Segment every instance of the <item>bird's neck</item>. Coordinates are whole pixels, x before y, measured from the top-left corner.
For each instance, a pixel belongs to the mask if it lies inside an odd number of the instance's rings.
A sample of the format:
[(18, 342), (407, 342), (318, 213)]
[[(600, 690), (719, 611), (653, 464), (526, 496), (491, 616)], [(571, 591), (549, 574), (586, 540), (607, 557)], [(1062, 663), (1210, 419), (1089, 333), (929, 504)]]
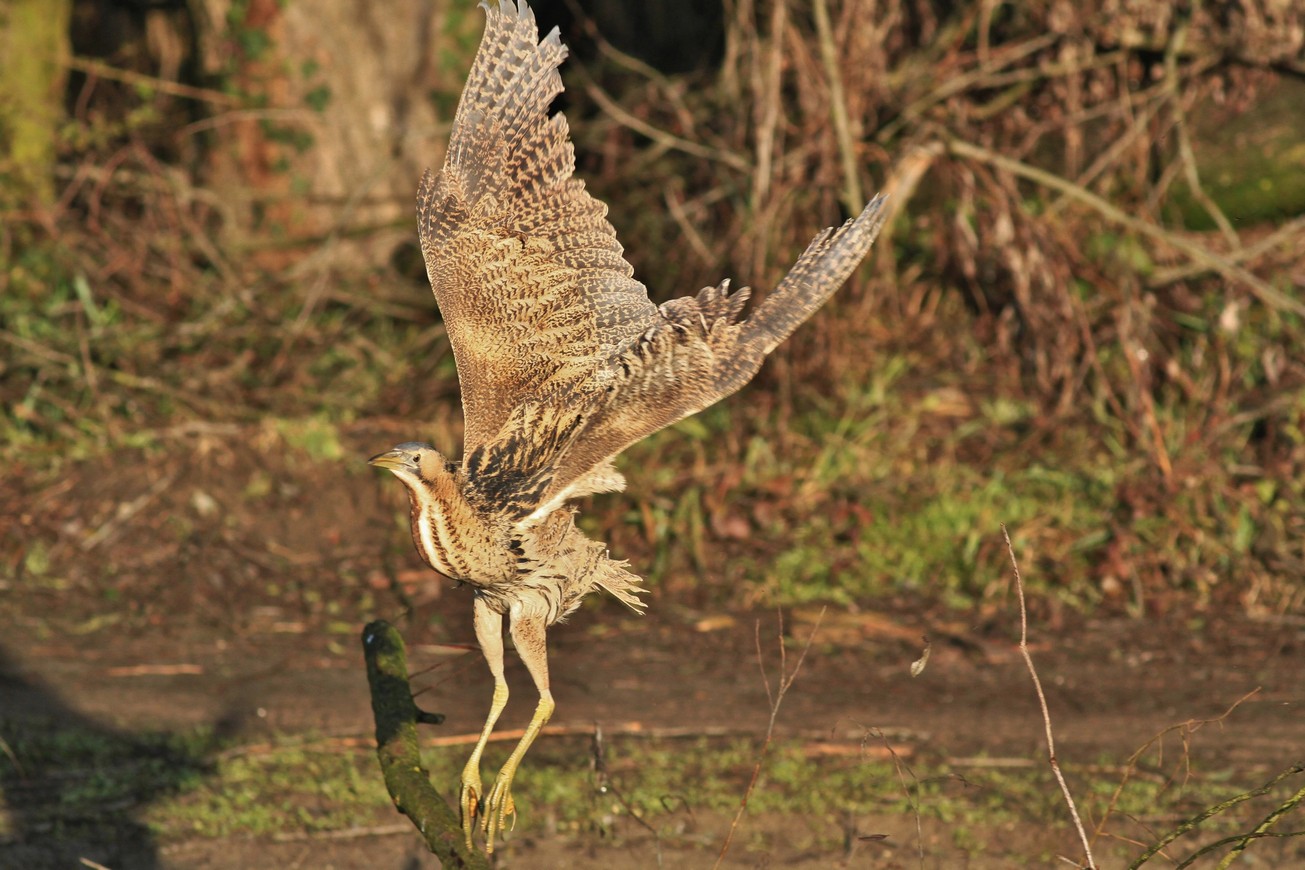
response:
[(454, 477), (450, 476), (435, 480), (415, 478), (404, 481), (409, 493), (411, 529), (416, 548), (428, 565), (449, 577), (474, 583), (494, 582), (509, 564), (499, 553), (503, 548), (501, 537), (483, 515), (468, 502)]

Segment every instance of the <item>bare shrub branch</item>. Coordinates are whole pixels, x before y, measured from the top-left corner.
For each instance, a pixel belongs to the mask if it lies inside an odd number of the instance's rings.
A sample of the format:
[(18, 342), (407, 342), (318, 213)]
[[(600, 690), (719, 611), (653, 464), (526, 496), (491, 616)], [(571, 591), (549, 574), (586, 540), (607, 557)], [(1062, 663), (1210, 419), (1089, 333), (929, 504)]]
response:
[(772, 692), (770, 681), (765, 668), (760, 638), (760, 620), (755, 625), (755, 639), (758, 663), (770, 707), (770, 714), (766, 732), (749, 780), (735, 815), (732, 820), (720, 852), (713, 867), (718, 869), (724, 860), (760, 775), (765, 758), (772, 741), (779, 710), (785, 696), (795, 681), (822, 622), (827, 608), (822, 608), (791, 673), (786, 670), (786, 651), (783, 635), (783, 618), (780, 612), (777, 633), (777, 643), (780, 657), (779, 678), (776, 691)]
[(1227, 258), (1209, 251), (1197, 243), (1157, 225), (1130, 215), (1100, 197), (1057, 175), (997, 153), (989, 149), (956, 139), (948, 141), (948, 149), (956, 155), (973, 159), (1058, 191), (1092, 209), (1113, 222), (1160, 241), (1182, 252), (1195, 262), (1247, 287), (1264, 303), (1274, 308), (1305, 315), (1305, 304), (1288, 296)]
[[(1129, 870), (1136, 870), (1178, 838), (1194, 830), (1207, 819), (1225, 812), (1238, 805), (1252, 799), (1266, 794), (1282, 781), (1292, 776), (1305, 772), (1305, 765), (1296, 764), (1279, 774), (1259, 788), (1236, 796), (1206, 809), (1182, 823), (1148, 849), (1129, 866)], [(1304, 832), (1293, 832), (1281, 835), (1268, 834), (1268, 829), (1305, 798), (1304, 787), (1281, 804), (1250, 833), (1224, 839), (1203, 847), (1177, 867), (1188, 867), (1195, 859), (1213, 849), (1231, 842), (1237, 842), (1240, 847), (1231, 851), (1220, 864), (1220, 868), (1228, 867), (1252, 840), (1266, 836), (1301, 836)]]
[(1027, 640), (1028, 626), (1026, 602), (1020, 571), (1007, 528), (1002, 524), (1002, 531), (1013, 568), (1020, 611), (1021, 633), (1019, 647), (1031, 676), (1041, 709), (1047, 742), (1050, 767), (1061, 789), (1083, 847), (1086, 859), (1085, 868), (1095, 868), (1090, 841), (1080, 818), (1076, 804), (1061, 770), (1056, 754), (1052, 723), (1047, 702), (1037, 670), (1029, 653)]

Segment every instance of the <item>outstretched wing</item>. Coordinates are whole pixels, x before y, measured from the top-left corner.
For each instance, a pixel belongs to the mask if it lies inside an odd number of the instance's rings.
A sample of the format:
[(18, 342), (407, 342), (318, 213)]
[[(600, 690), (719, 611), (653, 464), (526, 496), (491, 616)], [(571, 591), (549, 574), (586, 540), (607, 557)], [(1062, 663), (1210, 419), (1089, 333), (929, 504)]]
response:
[(765, 357), (806, 320), (845, 282), (870, 249), (887, 216), (884, 196), (876, 196), (859, 216), (839, 228), (826, 230), (814, 239), (776, 289), (765, 298), (747, 320), (738, 319), (748, 295), (746, 287), (730, 295), (727, 283), (661, 305), (655, 324), (634, 338), (610, 363), (610, 381), (593, 398), (584, 423), (565, 444), (531, 518), (539, 519), (573, 497), (620, 487), (620, 478), (610, 468), (610, 460), (631, 444), (736, 392), (757, 373)]
[(448, 332), (459, 372), (466, 427), (464, 453), (468, 455), (498, 435), (518, 405), (579, 387), (582, 391), (618, 350), (658, 320), (657, 310), (625, 259), (604, 205), (586, 192), (583, 182), (572, 177), (575, 159), (564, 115), (547, 115), (551, 102), (563, 89), (558, 69), (567, 52), (555, 29), (540, 42), (534, 15), (525, 2), (501, 1), (496, 9), (484, 3), (487, 27), (456, 112), (444, 167), (438, 176), (424, 175), (418, 194), (419, 233), (427, 271)]

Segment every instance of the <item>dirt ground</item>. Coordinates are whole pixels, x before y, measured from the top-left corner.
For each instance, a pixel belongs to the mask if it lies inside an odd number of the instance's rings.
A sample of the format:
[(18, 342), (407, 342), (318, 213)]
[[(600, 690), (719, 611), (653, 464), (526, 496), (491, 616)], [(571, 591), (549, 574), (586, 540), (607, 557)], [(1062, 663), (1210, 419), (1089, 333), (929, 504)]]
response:
[[(372, 617), (394, 619), (404, 630), (414, 670), (436, 664), (417, 684), (431, 687), (422, 704), (449, 716), (439, 733), (475, 732), (482, 720), (491, 682), (479, 656), (444, 646), (472, 641), (469, 594), (416, 573), (394, 517), (402, 494), (362, 470), (343, 475), (329, 498), (293, 483), (317, 468), (307, 460), (221, 438), (197, 446), (85, 463), (52, 480), (14, 474), (4, 483), (6, 501), (21, 506), (2, 528), (8, 563), (21, 566), (3, 587), (4, 631), (0, 639), (0, 721), (56, 718), (123, 735), (206, 724), (240, 738), (302, 733), (367, 738), (372, 728), (358, 633)], [(1250, 789), (1305, 756), (1305, 623), (1208, 615), (1034, 622), (1030, 641), (1056, 724), (1057, 755), (1067, 763), (1126, 758), (1168, 725), (1218, 716), (1251, 692), (1232, 714), (1189, 735), (1190, 762), (1195, 769), (1228, 771)], [(876, 612), (831, 608), (779, 716), (778, 735), (854, 740), (867, 728), (880, 728), (904, 752), (962, 767), (979, 756), (1017, 763), (1045, 759), (1045, 734), (1030, 679), (1016, 645), (1019, 618), (1013, 602), (970, 616), (891, 600)], [(634, 617), (611, 601), (587, 608), (549, 634), (557, 727), (763, 735), (770, 710), (756, 659), (758, 634), (774, 678), (777, 614), (694, 607), (658, 588), (648, 617)], [(135, 806), (115, 808), (129, 867), (435, 867), (399, 816), (391, 827), (332, 836), (156, 842), (137, 818), (148, 797)], [(612, 841), (576, 839), (526, 825), (500, 851), (500, 867), (657, 867), (656, 843), (632, 824)], [(817, 854), (779, 837), (769, 854), (736, 849), (727, 867), (915, 867), (915, 826), (906, 818), (852, 820), (853, 831), (888, 831), (887, 845), (850, 838), (839, 854)], [(701, 817), (684, 837), (662, 845), (662, 866), (710, 867), (729, 820)], [(68, 853), (19, 825), (17, 837), (0, 844), (0, 866), (63, 866)], [(516, 692), (500, 727), (520, 727), (534, 703), (525, 669), (509, 655), (508, 680)], [(791, 662), (816, 621), (814, 607), (784, 613)], [(1064, 830), (1018, 832), (1073, 856), (1073, 835)], [(923, 866), (1001, 866), (928, 850)], [(908, 672), (926, 634), (934, 641), (927, 669), (917, 678)], [(387, 578), (398, 577), (415, 606), (407, 618)], [(759, 816), (748, 824), (783, 831), (784, 820)], [(1178, 759), (1182, 741), (1174, 735), (1165, 763)]]

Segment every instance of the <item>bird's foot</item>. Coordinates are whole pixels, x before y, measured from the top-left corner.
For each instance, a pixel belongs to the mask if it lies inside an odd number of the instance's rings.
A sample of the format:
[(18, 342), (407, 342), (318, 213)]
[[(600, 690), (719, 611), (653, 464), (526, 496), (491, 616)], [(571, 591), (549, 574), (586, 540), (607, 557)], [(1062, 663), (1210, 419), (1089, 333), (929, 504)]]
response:
[[(476, 818), (481, 809), (481, 794), (482, 788), (479, 774), (474, 772), (469, 774), (464, 772), (461, 785), (459, 800), (459, 807), (463, 832), (468, 850), (474, 849), (473, 836), (476, 825)], [(484, 819), (480, 821), (483, 828)]]
[[(512, 777), (505, 772), (501, 773), (485, 798), (481, 823), (486, 835), (486, 853), (492, 853), (496, 835), (501, 831), (515, 829), (516, 809), (510, 790)], [(511, 823), (508, 827), (507, 820), (511, 816)]]

